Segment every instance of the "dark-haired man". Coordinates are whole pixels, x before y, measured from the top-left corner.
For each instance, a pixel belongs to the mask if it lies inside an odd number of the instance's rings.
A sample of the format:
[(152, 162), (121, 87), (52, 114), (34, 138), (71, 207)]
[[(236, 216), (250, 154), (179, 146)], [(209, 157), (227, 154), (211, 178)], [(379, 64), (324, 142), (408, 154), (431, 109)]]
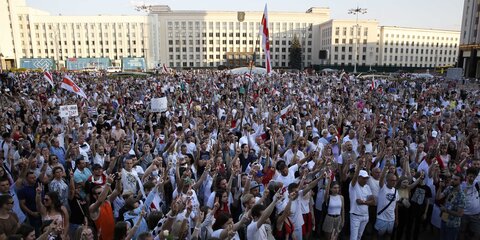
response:
[(456, 240), (459, 234), (462, 216), (464, 215), (464, 211), (466, 204), (466, 200), (464, 192), (462, 191), (460, 187), (462, 179), (461, 175), (457, 174), (452, 176), (451, 186), (449, 186), (444, 189), (444, 182), (440, 182), (439, 188), (437, 192), (436, 199), (439, 200), (446, 199), (445, 204), (440, 206), (441, 214), (441, 239), (450, 240)]

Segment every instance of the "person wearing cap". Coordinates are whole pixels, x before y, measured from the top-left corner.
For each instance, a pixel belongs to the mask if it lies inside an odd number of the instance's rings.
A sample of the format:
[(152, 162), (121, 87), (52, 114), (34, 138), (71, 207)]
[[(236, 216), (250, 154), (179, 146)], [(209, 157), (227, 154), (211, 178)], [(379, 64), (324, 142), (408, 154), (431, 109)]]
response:
[(397, 203), (400, 199), (399, 194), (396, 188), (395, 189), (397, 178), (393, 173), (387, 173), (389, 167), (385, 167), (382, 172), (380, 178), (379, 183), (380, 189), (377, 196), (376, 218), (375, 227), (377, 231), (378, 235), (378, 239), (388, 238), (392, 233), (396, 222), (398, 222), (397, 209)]
[(360, 240), (362, 236), (369, 219), (368, 206), (375, 206), (376, 202), (370, 188), (367, 183), (369, 176), (368, 172), (361, 167), (362, 159), (357, 165), (355, 172), (349, 185), (350, 209), (350, 240)]
[(104, 172), (102, 166), (98, 164), (94, 164), (92, 167), (92, 171), (93, 171), (92, 175), (88, 178), (85, 184), (85, 188), (88, 194), (90, 194), (91, 189), (95, 186), (104, 186), (102, 185), (106, 184), (107, 176)]
[(249, 189), (250, 187), (249, 193), (253, 195), (255, 198), (257, 203), (261, 198), (258, 196), (261, 196), (260, 188), (262, 185), (255, 181), (252, 181), (251, 180)]
[(425, 152), (429, 152), (431, 149), (432, 148), (436, 146), (438, 142), (437, 135), (438, 137), (438, 132), (436, 130), (432, 130), (429, 135), (428, 135), (426, 144), (425, 145)]
[(312, 135), (312, 141), (309, 141), (309, 146), (307, 150), (307, 153), (313, 152), (317, 152), (319, 154), (315, 154), (315, 157), (321, 157), (321, 153), (322, 153), (324, 148), (324, 144), (318, 140), (320, 140), (320, 137), (318, 133), (314, 132)]

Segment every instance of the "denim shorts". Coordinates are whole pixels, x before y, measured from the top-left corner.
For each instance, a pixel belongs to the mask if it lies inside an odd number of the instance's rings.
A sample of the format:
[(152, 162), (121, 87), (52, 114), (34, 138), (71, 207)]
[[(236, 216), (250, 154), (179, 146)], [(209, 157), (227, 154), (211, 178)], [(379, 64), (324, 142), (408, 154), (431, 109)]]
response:
[(395, 222), (396, 221), (385, 221), (377, 218), (376, 222), (374, 227), (378, 232), (379, 235), (383, 235), (386, 233), (392, 234), (394, 226)]

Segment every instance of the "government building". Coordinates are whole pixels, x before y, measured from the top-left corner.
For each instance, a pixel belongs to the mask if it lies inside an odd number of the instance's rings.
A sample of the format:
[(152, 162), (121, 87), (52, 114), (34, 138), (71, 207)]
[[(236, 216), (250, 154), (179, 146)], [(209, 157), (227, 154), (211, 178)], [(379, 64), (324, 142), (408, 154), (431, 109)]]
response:
[(459, 67), (462, 67), (464, 70), (464, 76), (467, 77), (480, 78), (480, 63), (479, 59), (480, 55), (480, 46), (479, 17), (480, 11), (479, 7), (480, 1), (476, 0), (464, 0), (464, 5), (461, 29), (460, 51), (459, 56)]
[[(46, 12), (26, 6), (25, 0), (0, 0), (0, 26), (3, 36), (0, 40), (0, 65), (2, 69), (17, 68), (44, 68), (78, 70), (92, 68), (103, 69), (109, 66), (121, 66), (125, 70), (148, 70), (165, 64), (172, 68), (209, 68), (246, 66), (251, 60), (258, 66), (264, 65), (264, 55), (261, 48), (261, 38), (259, 32), (263, 11), (236, 12), (232, 11), (193, 11), (173, 10), (167, 5), (146, 6), (147, 14), (142, 16), (53, 16)], [(295, 37), (300, 42), (302, 49), (302, 67), (319, 65), (328, 66), (352, 66), (356, 64), (365, 68), (374, 68), (378, 66), (393, 67), (430, 68), (452, 66), (457, 63), (459, 54), (460, 32), (455, 31), (388, 26), (381, 26), (377, 20), (343, 20), (330, 18), (330, 8), (312, 7), (303, 12), (268, 12), (272, 67), (277, 68), (289, 68), (290, 45)]]

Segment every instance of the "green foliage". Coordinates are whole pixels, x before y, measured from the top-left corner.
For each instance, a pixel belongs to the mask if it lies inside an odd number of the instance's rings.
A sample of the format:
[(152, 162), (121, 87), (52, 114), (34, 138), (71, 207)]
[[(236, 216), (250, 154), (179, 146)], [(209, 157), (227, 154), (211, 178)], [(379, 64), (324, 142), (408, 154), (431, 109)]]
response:
[(290, 68), (294, 69), (298, 69), (301, 70), (302, 64), (302, 47), (296, 35), (295, 35), (292, 41), (290, 48), (290, 59), (289, 64)]

